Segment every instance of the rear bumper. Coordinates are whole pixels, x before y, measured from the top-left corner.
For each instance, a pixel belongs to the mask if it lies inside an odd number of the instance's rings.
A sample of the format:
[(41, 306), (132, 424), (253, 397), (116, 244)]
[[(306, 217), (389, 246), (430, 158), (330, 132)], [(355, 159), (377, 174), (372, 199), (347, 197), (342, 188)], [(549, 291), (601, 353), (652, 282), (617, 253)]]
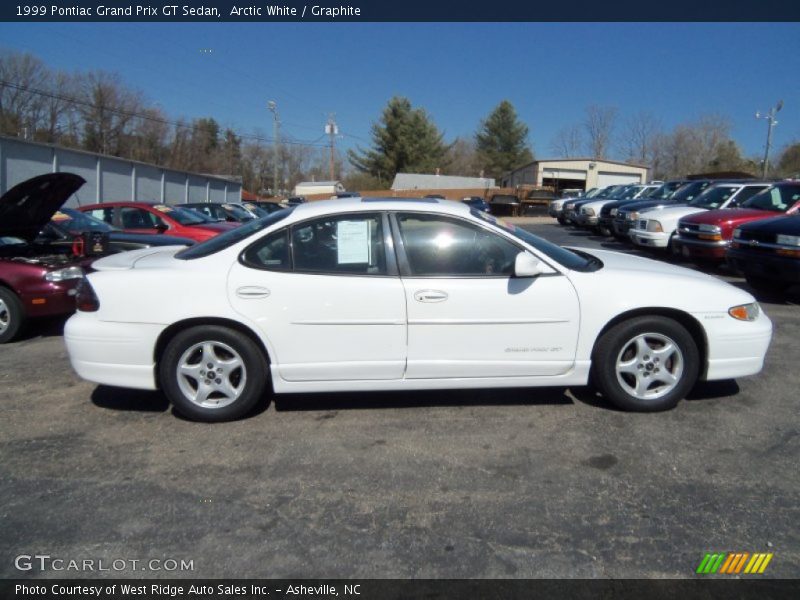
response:
[(729, 264), (735, 270), (750, 276), (780, 281), (788, 283), (800, 283), (800, 259), (788, 257), (782, 257), (768, 252), (744, 250), (733, 248), (727, 250), (726, 259)]
[(159, 335), (164, 329), (164, 325), (122, 323), (101, 321), (90, 314), (78, 312), (66, 322), (64, 337), (72, 366), (79, 376), (94, 383), (131, 388), (152, 390), (157, 389), (155, 370), (154, 350)]

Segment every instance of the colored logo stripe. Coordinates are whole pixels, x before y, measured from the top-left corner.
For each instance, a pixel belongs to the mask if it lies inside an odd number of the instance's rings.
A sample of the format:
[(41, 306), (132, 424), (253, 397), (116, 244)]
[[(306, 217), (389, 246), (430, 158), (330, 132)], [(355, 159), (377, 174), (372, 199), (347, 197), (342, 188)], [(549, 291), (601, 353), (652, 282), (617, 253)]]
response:
[(750, 574), (762, 574), (773, 557), (773, 553), (757, 553), (751, 554), (747, 552), (733, 552), (729, 553), (706, 553), (695, 573), (702, 574), (737, 574), (741, 573)]

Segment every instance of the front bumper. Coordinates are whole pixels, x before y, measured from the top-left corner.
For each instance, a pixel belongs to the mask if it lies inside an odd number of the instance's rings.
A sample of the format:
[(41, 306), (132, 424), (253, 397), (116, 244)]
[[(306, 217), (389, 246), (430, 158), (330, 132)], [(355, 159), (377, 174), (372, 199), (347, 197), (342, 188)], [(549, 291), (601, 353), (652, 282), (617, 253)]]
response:
[(718, 241), (708, 241), (689, 238), (681, 236), (676, 239), (676, 244), (680, 247), (682, 255), (688, 258), (699, 258), (709, 260), (715, 260), (719, 261), (724, 260), (730, 242), (726, 240)]
[(577, 224), (580, 226), (585, 226), (585, 227), (597, 225), (598, 221), (597, 216), (587, 215), (582, 213), (577, 216)]
[(800, 283), (800, 259), (780, 256), (773, 253), (732, 247), (727, 250), (726, 259), (731, 268), (746, 275), (794, 284)]
[(704, 326), (709, 344), (707, 369), (704, 379), (709, 380), (727, 379), (756, 374), (762, 370), (766, 354), (771, 340), (773, 327), (772, 322), (763, 311), (754, 322), (743, 322), (733, 319), (727, 315), (700, 314), (695, 316)]
[(631, 239), (636, 245), (655, 248), (666, 248), (668, 247), (671, 234), (663, 232), (650, 232), (636, 229), (632, 229), (628, 232)]
[(79, 376), (94, 383), (123, 387), (152, 390), (157, 389), (154, 352), (158, 337), (166, 326), (156, 324), (108, 322), (99, 320), (91, 313), (78, 312), (65, 323), (64, 338), (72, 366)]
[(19, 295), (25, 310), (25, 314), (29, 317), (41, 317), (67, 315), (75, 311), (75, 289), (80, 279), (72, 279), (60, 282), (51, 282), (43, 281), (33, 287), (28, 287)]

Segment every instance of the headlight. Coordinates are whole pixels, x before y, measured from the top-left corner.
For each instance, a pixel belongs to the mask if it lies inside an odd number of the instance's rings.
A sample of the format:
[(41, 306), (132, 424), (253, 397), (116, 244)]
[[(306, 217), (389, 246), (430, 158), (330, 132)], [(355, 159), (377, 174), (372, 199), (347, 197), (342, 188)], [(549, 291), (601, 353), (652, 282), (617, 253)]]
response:
[(583, 214), (587, 215), (588, 216), (593, 216), (596, 214), (595, 213), (594, 209), (590, 208), (583, 208), (582, 210)]
[(712, 233), (721, 233), (721, 229), (719, 226), (706, 224), (700, 224), (698, 228), (700, 231)]
[(637, 212), (632, 212), (627, 215), (627, 219), (630, 220), (634, 221), (638, 219), (639, 213)]
[(755, 301), (754, 303), (747, 304), (731, 307), (728, 312), (729, 315), (734, 318), (741, 321), (753, 321), (760, 315), (760, 305)]
[(59, 282), (72, 279), (80, 279), (84, 277), (84, 272), (81, 267), (74, 266), (47, 272), (44, 277), (48, 282)]
[(651, 232), (663, 232), (662, 226), (660, 222), (653, 220), (648, 220), (647, 222), (646, 231)]
[(787, 245), (800, 246), (800, 236), (784, 235), (777, 235), (777, 243), (780, 244)]
[(610, 211), (610, 215), (612, 216), (616, 216), (618, 212), (618, 209), (616, 208), (612, 208)]
[(737, 229), (734, 230), (733, 234), (733, 238), (737, 239), (741, 237), (741, 230), (737, 228)]

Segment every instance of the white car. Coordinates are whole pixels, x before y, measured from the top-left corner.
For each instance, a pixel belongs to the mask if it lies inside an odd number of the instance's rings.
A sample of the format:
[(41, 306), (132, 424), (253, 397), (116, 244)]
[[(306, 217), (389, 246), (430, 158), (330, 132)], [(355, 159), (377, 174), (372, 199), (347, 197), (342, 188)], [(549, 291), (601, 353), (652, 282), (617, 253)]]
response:
[(631, 186), (620, 196), (613, 198), (604, 198), (593, 201), (583, 205), (580, 209), (577, 220), (578, 226), (591, 227), (597, 227), (599, 220), (599, 216), (603, 206), (612, 202), (635, 199), (643, 197), (650, 191), (658, 188), (660, 186), (649, 184)]
[(771, 338), (772, 324), (750, 294), (710, 276), (639, 257), (606, 251), (565, 249), (460, 203), (436, 200), (354, 199), (306, 203), (245, 224), (191, 248), (155, 248), (119, 254), (97, 261), (77, 296), (78, 312), (66, 323), (65, 338), (73, 368), (85, 379), (102, 384), (163, 391), (179, 412), (193, 419), (213, 421), (237, 418), (248, 413), (270, 387), (276, 393), (587, 385), (590, 378), (611, 402), (624, 409), (650, 411), (672, 408), (699, 379), (723, 379), (759, 373)]
[(674, 242), (677, 232), (679, 220), (686, 216), (703, 211), (738, 207), (747, 199), (768, 188), (772, 184), (765, 182), (756, 182), (752, 183), (718, 183), (710, 186), (686, 205), (659, 207), (640, 212), (633, 228), (628, 232), (631, 240), (637, 245), (651, 248), (668, 249), (674, 253), (678, 252)]

